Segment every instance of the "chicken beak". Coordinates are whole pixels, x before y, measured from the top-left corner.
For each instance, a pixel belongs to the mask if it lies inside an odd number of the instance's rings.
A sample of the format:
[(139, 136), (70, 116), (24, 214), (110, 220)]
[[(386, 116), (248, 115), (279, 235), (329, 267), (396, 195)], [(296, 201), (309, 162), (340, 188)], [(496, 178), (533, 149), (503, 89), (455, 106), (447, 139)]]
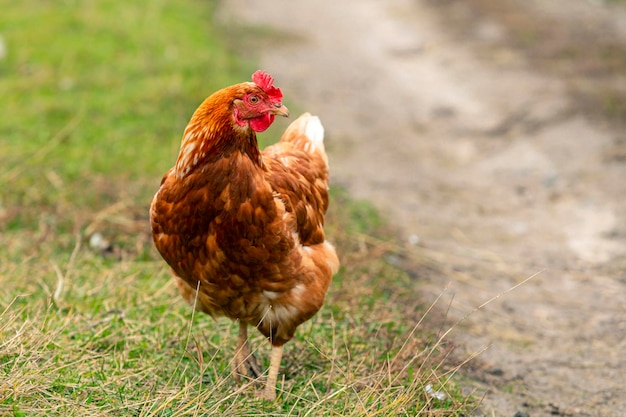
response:
[(277, 115), (285, 117), (289, 117), (289, 111), (286, 106), (285, 106), (281, 103), (277, 103), (273, 105), (276, 107), (272, 109), (268, 112), (273, 115)]

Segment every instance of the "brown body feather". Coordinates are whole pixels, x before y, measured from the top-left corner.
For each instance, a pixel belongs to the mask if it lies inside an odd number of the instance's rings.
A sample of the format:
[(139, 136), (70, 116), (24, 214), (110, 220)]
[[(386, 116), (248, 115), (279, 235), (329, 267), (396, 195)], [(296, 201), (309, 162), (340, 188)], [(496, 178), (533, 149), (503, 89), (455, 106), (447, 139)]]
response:
[(196, 111), (185, 131), (177, 163), (164, 177), (151, 206), (151, 221), (155, 245), (174, 272), (179, 290), (185, 299), (199, 310), (214, 316), (225, 316), (254, 326), (276, 346), (280, 346), (293, 337), (296, 327), (313, 316), (321, 307), (332, 276), (338, 270), (338, 260), (333, 247), (325, 241), (323, 226), (328, 203), (328, 167), (323, 145), (314, 143), (304, 134), (311, 115), (303, 115), (290, 126), (279, 142), (260, 153), (255, 134), (248, 126), (240, 126), (232, 121), (232, 97), (240, 94), (253, 83), (245, 83), (219, 91), (207, 99)]

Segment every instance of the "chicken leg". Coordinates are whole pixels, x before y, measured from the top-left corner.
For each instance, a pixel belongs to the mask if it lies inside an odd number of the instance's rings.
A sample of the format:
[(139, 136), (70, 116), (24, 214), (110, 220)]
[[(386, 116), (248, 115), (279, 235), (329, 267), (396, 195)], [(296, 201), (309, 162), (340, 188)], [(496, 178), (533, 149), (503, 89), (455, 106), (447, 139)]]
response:
[(232, 368), (233, 374), (236, 381), (239, 382), (242, 376), (251, 379), (255, 379), (262, 375), (261, 369), (258, 364), (256, 359), (251, 350), (248, 343), (247, 330), (247, 323), (240, 321), (239, 326), (238, 342), (233, 361)]
[(270, 355), (270, 364), (267, 378), (264, 390), (256, 395), (258, 398), (270, 401), (274, 401), (276, 397), (276, 388), (277, 378), (283, 351), (283, 345), (277, 346), (273, 346)]

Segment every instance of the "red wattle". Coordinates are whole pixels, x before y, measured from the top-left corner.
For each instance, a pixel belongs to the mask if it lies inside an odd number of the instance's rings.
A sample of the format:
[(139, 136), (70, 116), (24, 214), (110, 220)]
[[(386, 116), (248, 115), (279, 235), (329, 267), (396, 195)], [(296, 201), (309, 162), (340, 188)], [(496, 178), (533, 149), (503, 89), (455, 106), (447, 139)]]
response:
[(256, 132), (263, 132), (273, 123), (275, 116), (267, 113), (262, 116), (255, 118), (250, 119), (250, 128)]

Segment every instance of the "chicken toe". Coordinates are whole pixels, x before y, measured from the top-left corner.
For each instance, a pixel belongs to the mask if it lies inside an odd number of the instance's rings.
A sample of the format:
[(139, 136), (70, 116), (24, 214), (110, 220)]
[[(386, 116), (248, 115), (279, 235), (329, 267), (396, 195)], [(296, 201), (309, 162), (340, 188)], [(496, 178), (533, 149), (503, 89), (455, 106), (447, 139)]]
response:
[(237, 348), (235, 354), (232, 365), (232, 370), (235, 381), (240, 382), (242, 377), (250, 379), (256, 379), (262, 375), (261, 369), (249, 346), (247, 338), (247, 323), (239, 322), (240, 327), (239, 331)]

